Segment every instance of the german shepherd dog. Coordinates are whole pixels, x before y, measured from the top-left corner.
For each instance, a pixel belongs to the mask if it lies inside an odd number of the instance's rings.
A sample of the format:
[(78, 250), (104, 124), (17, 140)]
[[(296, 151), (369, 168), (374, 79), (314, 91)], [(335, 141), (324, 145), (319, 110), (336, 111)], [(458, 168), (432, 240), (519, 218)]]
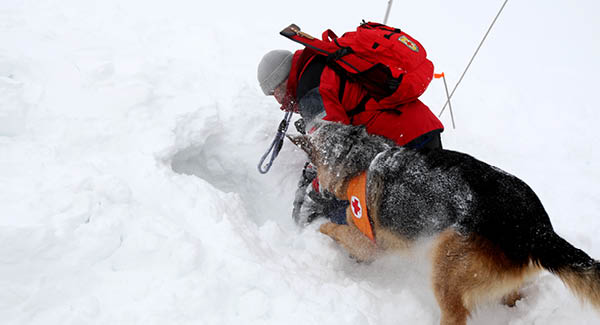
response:
[(355, 226), (349, 207), (347, 211), (347, 225), (324, 223), (319, 230), (334, 239), (358, 260), (371, 261), (381, 252), (410, 249), (419, 238), (432, 238), (431, 258), (433, 292), (441, 310), (441, 324), (466, 324), (471, 311), (481, 302), (504, 297), (505, 304), (512, 305), (519, 297), (518, 291), (523, 282), (544, 268), (560, 278), (576, 295), (600, 309), (600, 263), (556, 234), (541, 202), (529, 186), (516, 177), (465, 154), (448, 150), (417, 151), (399, 147), (384, 138), (367, 134), (364, 128), (324, 122), (311, 135), (289, 136), (291, 140), (305, 151), (316, 168), (321, 187), (334, 194), (337, 198), (346, 200), (347, 190), (350, 180), (366, 171), (366, 204), (374, 235), (374, 241), (368, 238)]

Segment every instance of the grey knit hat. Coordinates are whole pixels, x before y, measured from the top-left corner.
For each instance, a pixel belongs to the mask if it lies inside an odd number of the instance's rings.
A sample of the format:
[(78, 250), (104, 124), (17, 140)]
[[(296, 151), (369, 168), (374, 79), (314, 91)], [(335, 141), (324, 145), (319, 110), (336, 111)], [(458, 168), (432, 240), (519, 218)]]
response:
[(258, 66), (257, 76), (261, 88), (265, 95), (273, 95), (275, 88), (288, 78), (291, 67), (293, 55), (292, 52), (285, 50), (273, 50), (264, 55)]

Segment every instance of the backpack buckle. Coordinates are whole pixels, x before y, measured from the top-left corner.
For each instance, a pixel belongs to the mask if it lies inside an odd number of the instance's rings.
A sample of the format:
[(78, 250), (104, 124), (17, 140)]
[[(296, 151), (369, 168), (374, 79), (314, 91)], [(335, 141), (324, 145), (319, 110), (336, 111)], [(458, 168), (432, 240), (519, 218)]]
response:
[(350, 54), (354, 53), (353, 49), (349, 47), (341, 47), (341, 48), (327, 56), (327, 62), (334, 62), (347, 55)]

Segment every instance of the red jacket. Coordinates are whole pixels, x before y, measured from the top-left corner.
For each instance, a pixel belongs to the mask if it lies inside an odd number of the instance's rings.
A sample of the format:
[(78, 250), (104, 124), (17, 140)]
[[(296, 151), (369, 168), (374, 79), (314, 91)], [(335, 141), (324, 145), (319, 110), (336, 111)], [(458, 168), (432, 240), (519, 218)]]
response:
[[(342, 79), (330, 67), (326, 66), (320, 76), (319, 90), (325, 110), (326, 115), (323, 119), (327, 121), (332, 121), (355, 125), (364, 125), (369, 133), (383, 136), (392, 140), (402, 146), (422, 135), (435, 130), (443, 131), (443, 125), (427, 106), (417, 99), (394, 108), (383, 107), (372, 98), (365, 103), (365, 110), (350, 118), (348, 112), (356, 108), (367, 94), (365, 90), (357, 83), (346, 81), (343, 90), (342, 100), (339, 99)], [(296, 88), (304, 70), (316, 55), (309, 49), (295, 51), (287, 86), (288, 101), (281, 108), (297, 110)]]

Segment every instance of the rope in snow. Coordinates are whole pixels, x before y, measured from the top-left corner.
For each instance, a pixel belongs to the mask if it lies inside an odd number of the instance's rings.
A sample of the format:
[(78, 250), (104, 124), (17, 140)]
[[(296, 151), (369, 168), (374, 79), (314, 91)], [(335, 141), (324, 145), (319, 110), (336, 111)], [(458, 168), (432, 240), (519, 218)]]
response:
[(440, 118), (445, 109), (449, 104), (451, 99), (464, 77), (483, 44), (491, 30), (504, 8), (508, 1), (509, 0), (505, 0), (502, 6), (494, 19), (491, 24), (484, 36), (476, 50), (468, 64), (458, 81), (454, 87), (442, 109), (438, 116)]
[[(266, 174), (270, 169), (275, 159), (278, 155), (282, 147), (285, 135), (287, 131), (293, 112), (291, 111), (286, 111), (284, 118), (280, 123), (277, 133), (273, 141), (265, 154), (261, 158), (258, 165), (258, 171), (262, 174)], [(263, 166), (264, 163), (267, 157), (272, 152), (269, 162)]]

